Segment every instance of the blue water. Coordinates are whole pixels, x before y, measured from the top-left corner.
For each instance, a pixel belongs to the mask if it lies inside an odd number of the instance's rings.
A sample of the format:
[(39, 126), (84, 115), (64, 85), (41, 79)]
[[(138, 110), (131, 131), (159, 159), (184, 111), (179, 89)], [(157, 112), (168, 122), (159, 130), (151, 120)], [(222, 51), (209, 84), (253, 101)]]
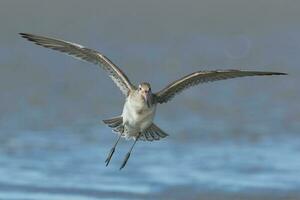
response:
[(149, 197), (149, 194), (163, 197), (176, 198), (176, 193), (173, 195), (165, 191), (176, 191), (176, 187), (188, 188), (191, 197), (195, 194), (211, 190), (228, 193), (240, 193), (252, 191), (269, 193), (275, 191), (289, 194), (289, 192), (297, 191), (300, 186), (300, 161), (299, 157), (300, 145), (299, 137), (292, 140), (284, 137), (268, 137), (255, 141), (238, 139), (234, 141), (217, 139), (183, 138), (179, 135), (175, 138), (171, 136), (163, 141), (149, 143), (143, 142), (138, 143), (127, 166), (121, 171), (118, 169), (129, 146), (129, 142), (121, 142), (109, 166), (105, 168), (104, 161), (115, 137), (108, 129), (100, 126), (93, 128), (86, 128), (80, 134), (75, 130), (64, 129), (42, 132), (7, 133), (1, 142), (0, 171), (0, 198), (7, 199), (51, 199), (75, 199), (120, 198), (128, 199)]

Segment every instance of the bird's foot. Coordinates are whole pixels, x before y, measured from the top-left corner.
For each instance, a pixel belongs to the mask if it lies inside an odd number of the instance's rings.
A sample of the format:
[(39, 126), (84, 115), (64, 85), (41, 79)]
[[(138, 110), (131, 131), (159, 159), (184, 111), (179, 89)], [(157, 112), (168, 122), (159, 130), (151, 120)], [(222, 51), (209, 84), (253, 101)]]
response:
[(125, 167), (126, 164), (130, 156), (130, 152), (129, 151), (126, 155), (124, 160), (120, 168), (120, 170)]
[(105, 161), (107, 167), (111, 159), (113, 154), (114, 154), (115, 150), (115, 147), (114, 147), (110, 150), (110, 154), (109, 152), (107, 159)]

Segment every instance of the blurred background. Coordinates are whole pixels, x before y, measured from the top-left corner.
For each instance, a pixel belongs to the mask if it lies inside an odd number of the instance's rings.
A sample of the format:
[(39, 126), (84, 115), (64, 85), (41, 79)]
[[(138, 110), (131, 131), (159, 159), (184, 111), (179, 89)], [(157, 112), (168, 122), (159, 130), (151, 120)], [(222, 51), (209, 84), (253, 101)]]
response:
[[(300, 41), (300, 1), (286, 0), (245, 1), (237, 0), (199, 0), (105, 1), (92, 0), (86, 1), (0, 0), (0, 23), (1, 27), (0, 52), (0, 199), (8, 200), (119, 199), (300, 199), (300, 89), (299, 85)], [(152, 83), (153, 91), (157, 91), (173, 80), (197, 70), (230, 69), (258, 70), (286, 72), (288, 76), (242, 78), (201, 85), (184, 92), (169, 103), (158, 107), (155, 123), (171, 136), (156, 142), (138, 142), (126, 167), (119, 172), (119, 166), (133, 141), (123, 141), (118, 147), (109, 167), (105, 167), (104, 161), (116, 137), (100, 120), (121, 114), (124, 97), (102, 69), (96, 66), (35, 45), (19, 37), (19, 31), (59, 38), (99, 50), (125, 71), (133, 83), (147, 81)]]

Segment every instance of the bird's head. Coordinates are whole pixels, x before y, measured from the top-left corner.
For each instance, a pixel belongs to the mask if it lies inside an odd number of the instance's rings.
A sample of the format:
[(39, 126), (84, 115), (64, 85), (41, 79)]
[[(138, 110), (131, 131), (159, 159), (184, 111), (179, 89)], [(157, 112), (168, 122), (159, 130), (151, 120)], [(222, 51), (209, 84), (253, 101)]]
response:
[(144, 82), (140, 84), (139, 83), (138, 89), (138, 93), (142, 96), (148, 107), (151, 107), (153, 103), (153, 98), (151, 90), (151, 87), (149, 83)]

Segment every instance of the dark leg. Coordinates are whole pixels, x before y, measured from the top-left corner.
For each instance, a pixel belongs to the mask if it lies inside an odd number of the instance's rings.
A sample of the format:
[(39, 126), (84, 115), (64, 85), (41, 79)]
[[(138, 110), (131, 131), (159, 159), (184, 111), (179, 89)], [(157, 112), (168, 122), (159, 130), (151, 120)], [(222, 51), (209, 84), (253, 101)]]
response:
[(107, 167), (111, 159), (113, 154), (114, 154), (116, 145), (117, 145), (122, 135), (122, 134), (121, 132), (116, 142), (110, 151), (110, 153), (108, 155), (107, 159), (105, 161)]
[(125, 167), (126, 164), (129, 158), (133, 148), (139, 138), (141, 134), (141, 131), (136, 138), (132, 146), (131, 146), (130, 150), (126, 155), (124, 160), (120, 168), (120, 170)]

